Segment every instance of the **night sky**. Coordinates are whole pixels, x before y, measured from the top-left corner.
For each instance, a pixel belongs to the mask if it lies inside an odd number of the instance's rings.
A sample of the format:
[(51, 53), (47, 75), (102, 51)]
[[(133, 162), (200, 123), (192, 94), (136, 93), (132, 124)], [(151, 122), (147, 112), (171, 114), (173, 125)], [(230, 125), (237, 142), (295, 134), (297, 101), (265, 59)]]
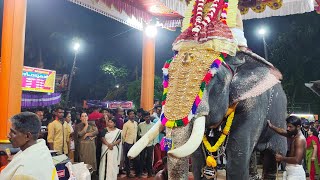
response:
[[(78, 37), (82, 39), (82, 45), (81, 50), (78, 56), (78, 71), (73, 86), (73, 97), (77, 96), (78, 91), (82, 90), (78, 97), (82, 99), (89, 98), (95, 98), (87, 95), (88, 89), (94, 83), (98, 83), (104, 75), (99, 74), (99, 67), (102, 62), (106, 60), (111, 60), (116, 61), (133, 71), (137, 65), (140, 76), (141, 73), (142, 36), (142, 32), (85, 8), (65, 0), (29, 0), (27, 10), (26, 42), (36, 42), (37, 46), (42, 47), (46, 69), (54, 69), (54, 65), (55, 59), (61, 59), (66, 62), (66, 66), (62, 73), (69, 73), (72, 65), (73, 55), (71, 47), (72, 37)], [(268, 28), (268, 33), (266, 39), (267, 44), (271, 43), (273, 39), (277, 37), (279, 33), (286, 32), (288, 25), (292, 22), (294, 18), (303, 18), (307, 14), (282, 17), (277, 17), (255, 20), (244, 21), (245, 33), (250, 48), (259, 55), (263, 56), (263, 45), (262, 40), (257, 33), (259, 27), (264, 26)], [(180, 32), (178, 28), (176, 32), (160, 29), (156, 38), (156, 74), (161, 77), (161, 69), (165, 60), (172, 57), (171, 44)], [(47, 40), (49, 35), (50, 37), (57, 36), (61, 39), (53, 45)], [(57, 46), (53, 54), (46, 53), (49, 46)], [(25, 59), (25, 65), (33, 65), (31, 60)], [(3, 1), (1, 1), (1, 11), (2, 13), (3, 5)]]

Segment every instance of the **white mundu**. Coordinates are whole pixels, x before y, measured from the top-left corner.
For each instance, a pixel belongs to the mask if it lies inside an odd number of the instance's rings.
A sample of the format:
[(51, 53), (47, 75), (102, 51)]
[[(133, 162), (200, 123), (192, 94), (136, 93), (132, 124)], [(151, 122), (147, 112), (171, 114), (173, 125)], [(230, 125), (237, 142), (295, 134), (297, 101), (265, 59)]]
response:
[(58, 180), (57, 172), (55, 167), (50, 153), (43, 139), (39, 139), (36, 144), (29, 147), (23, 151), (20, 150), (13, 158), (11, 162), (8, 164), (6, 168), (1, 171), (0, 175), (0, 179), (7, 180), (7, 179), (16, 180), (21, 180), (19, 179), (28, 180)]
[(306, 175), (302, 165), (296, 164), (288, 164), (287, 162), (286, 167), (286, 176), (284, 180), (306, 180)]

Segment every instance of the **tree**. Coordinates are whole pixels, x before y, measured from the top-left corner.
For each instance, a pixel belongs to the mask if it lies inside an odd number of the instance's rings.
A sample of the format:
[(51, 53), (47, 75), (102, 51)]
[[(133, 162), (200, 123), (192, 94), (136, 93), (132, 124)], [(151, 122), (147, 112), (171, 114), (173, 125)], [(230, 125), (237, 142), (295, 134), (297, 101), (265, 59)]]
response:
[(128, 74), (128, 69), (124, 66), (115, 65), (116, 63), (112, 61), (108, 61), (104, 62), (101, 66), (101, 70), (105, 73), (110, 75), (114, 77), (115, 81), (120, 78), (125, 78)]
[(296, 103), (308, 103), (312, 104), (311, 109), (315, 112), (320, 111), (319, 103), (319, 99), (308, 90), (303, 84), (307, 82), (319, 79), (320, 75), (319, 67), (320, 68), (319, 58), (320, 54), (320, 48), (319, 44), (320, 38), (318, 34), (320, 31), (319, 16), (314, 13), (310, 13), (303, 16), (294, 16), (290, 19), (291, 23), (285, 32), (280, 34), (276, 40), (270, 45), (271, 54), (270, 59), (275, 66), (283, 73), (283, 86), (288, 98), (288, 103), (289, 107), (293, 107)]
[[(107, 100), (126, 100), (127, 86), (124, 85), (131, 79), (129, 78), (128, 77), (129, 71), (126, 67), (119, 64), (118, 61), (104, 61), (100, 66), (100, 70), (105, 74), (104, 77), (109, 80), (109, 87), (107, 90), (107, 93), (104, 99)], [(109, 79), (113, 79), (113, 83), (111, 80)]]
[[(129, 84), (127, 92), (127, 98), (128, 100), (132, 100), (135, 106), (136, 107), (140, 107), (141, 89), (141, 79), (133, 81)], [(162, 83), (162, 79), (160, 77), (156, 76), (155, 75), (154, 86), (154, 98), (157, 99), (161, 100), (163, 89)]]
[(127, 100), (126, 97), (127, 90), (126, 86), (118, 86), (120, 87), (116, 87), (110, 88), (105, 98), (105, 100)]

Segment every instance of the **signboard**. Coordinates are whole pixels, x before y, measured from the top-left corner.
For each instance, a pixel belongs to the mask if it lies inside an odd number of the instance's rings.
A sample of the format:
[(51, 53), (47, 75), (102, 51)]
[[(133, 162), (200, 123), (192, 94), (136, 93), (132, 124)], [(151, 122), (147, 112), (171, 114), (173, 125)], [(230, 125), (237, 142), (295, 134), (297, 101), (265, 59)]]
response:
[(124, 109), (130, 109), (134, 108), (133, 106), (133, 102), (131, 101), (108, 101), (92, 100), (86, 100), (88, 101), (84, 101), (83, 108), (99, 107), (104, 108), (115, 109), (119, 107), (123, 108)]
[(133, 107), (133, 102), (131, 101), (120, 101), (120, 102), (115, 101), (113, 102), (109, 102), (108, 107), (110, 109), (115, 109), (119, 107), (123, 108), (124, 109), (132, 109)]
[(23, 68), (22, 79), (22, 90), (27, 91), (41, 92), (48, 93), (52, 93), (54, 92), (55, 82), (55, 78), (56, 72), (51, 70), (36, 68), (24, 66)]
[(297, 116), (297, 117), (306, 119), (310, 122), (315, 122), (313, 121), (318, 120), (318, 115), (314, 114), (290, 114), (293, 116)]

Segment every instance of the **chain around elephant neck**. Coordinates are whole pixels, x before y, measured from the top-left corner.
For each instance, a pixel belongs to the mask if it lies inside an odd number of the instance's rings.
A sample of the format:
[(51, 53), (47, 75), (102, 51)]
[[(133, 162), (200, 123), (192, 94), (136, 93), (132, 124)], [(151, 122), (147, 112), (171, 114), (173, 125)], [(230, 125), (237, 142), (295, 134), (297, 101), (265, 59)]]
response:
[[(228, 135), (224, 146), (226, 147), (221, 150), (223, 151), (217, 154), (219, 155), (215, 156), (215, 158), (219, 158), (221, 156), (225, 156), (225, 152), (228, 142), (230, 136)], [(272, 86), (271, 91), (271, 93), (268, 104), (267, 111), (266, 115), (268, 115), (270, 107), (271, 107), (271, 105), (273, 98), (274, 89)]]
[(274, 92), (274, 89), (272, 86), (271, 91), (271, 92), (268, 104), (267, 108), (266, 117), (266, 119), (269, 112), (273, 98), (274, 93), (273, 95)]

